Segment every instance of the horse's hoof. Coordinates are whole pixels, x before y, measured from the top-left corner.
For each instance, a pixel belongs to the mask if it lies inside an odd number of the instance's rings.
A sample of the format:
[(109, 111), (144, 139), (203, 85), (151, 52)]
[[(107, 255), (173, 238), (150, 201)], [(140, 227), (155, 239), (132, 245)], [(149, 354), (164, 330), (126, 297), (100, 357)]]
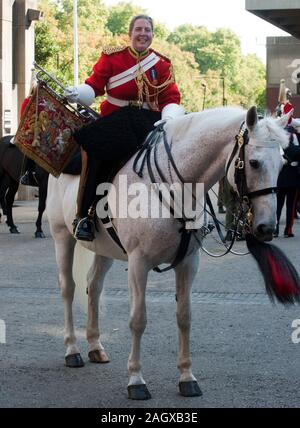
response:
[(67, 367), (76, 368), (83, 367), (84, 365), (84, 363), (79, 353), (74, 354), (68, 355), (65, 358), (66, 365)]
[(15, 226), (9, 228), (10, 232), (10, 233), (15, 234), (19, 234), (20, 233), (17, 227)]
[(45, 236), (43, 232), (44, 231), (36, 231), (35, 234), (35, 238), (45, 238)]
[(181, 395), (187, 397), (203, 396), (202, 395), (202, 393), (197, 382), (198, 381), (188, 381), (186, 382), (180, 382), (179, 385), (179, 390)]
[(128, 393), (128, 398), (134, 400), (147, 400), (151, 398), (151, 395), (146, 385), (144, 384), (140, 384), (142, 385), (130, 385), (127, 387)]
[(111, 362), (104, 350), (93, 350), (88, 353), (88, 355), (90, 362), (95, 363), (101, 363), (103, 364)]

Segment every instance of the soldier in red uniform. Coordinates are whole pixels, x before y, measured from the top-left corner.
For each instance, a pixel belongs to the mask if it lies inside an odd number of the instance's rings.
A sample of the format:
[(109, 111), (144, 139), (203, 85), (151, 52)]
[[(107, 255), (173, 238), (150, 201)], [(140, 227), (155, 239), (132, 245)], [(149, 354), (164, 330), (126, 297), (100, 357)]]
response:
[[(290, 89), (288, 88), (286, 88), (286, 98), (285, 102), (283, 106), (283, 114), (287, 114), (288, 113), (292, 110), (294, 110), (294, 107), (292, 103), (291, 102), (292, 94)], [(292, 115), (289, 120), (288, 125), (290, 125), (292, 121), (293, 117)]]
[(138, 150), (148, 134), (158, 123), (184, 114), (184, 110), (180, 105), (180, 94), (175, 81), (172, 65), (169, 59), (150, 49), (153, 37), (153, 23), (151, 17), (140, 15), (133, 18), (129, 26), (130, 46), (118, 48), (112, 47), (104, 49), (100, 58), (94, 66), (92, 75), (86, 80), (84, 84), (66, 89), (65, 96), (72, 102), (82, 102), (87, 105), (91, 105), (95, 97), (106, 94), (106, 98), (100, 105), (101, 115), (100, 119), (76, 132), (75, 139), (88, 155), (87, 175), (83, 170), (81, 180), (84, 188), (83, 197), (78, 199), (78, 214), (75, 223), (74, 234), (77, 239), (90, 241), (94, 239), (94, 226), (92, 217), (88, 215), (88, 211), (94, 200), (97, 186), (101, 182), (106, 181), (111, 170), (112, 164), (121, 159), (127, 158)]

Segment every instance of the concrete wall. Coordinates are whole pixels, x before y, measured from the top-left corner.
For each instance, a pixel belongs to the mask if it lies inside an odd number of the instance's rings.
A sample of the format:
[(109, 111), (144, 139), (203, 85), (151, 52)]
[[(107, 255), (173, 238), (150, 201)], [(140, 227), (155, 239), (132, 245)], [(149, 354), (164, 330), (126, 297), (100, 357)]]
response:
[(27, 14), (29, 9), (36, 9), (37, 4), (37, 0), (0, 0), (0, 119), (1, 123), (0, 136), (15, 133), (18, 125), (20, 107), (22, 102), (29, 91), (31, 76), (31, 70), (34, 59), (34, 22), (29, 23)]
[(1, 121), (0, 136), (10, 134), (16, 129), (17, 123), (15, 113), (15, 107), (12, 94), (12, 7), (13, 1), (7, 0), (0, 0), (0, 119)]
[(278, 98), (280, 80), (284, 78), (286, 81), (286, 85), (292, 92), (293, 96), (292, 101), (295, 107), (295, 115), (300, 118), (300, 85), (296, 80), (296, 76), (300, 71), (300, 40), (293, 37), (267, 37), (267, 104), (270, 111), (274, 111), (277, 104)]
[[(19, 118), (19, 113), (22, 102), (29, 92), (31, 77), (31, 71), (34, 58), (34, 21), (28, 20), (28, 9), (37, 9), (37, 0), (0, 0), (0, 120), (1, 124), (0, 131), (0, 137), (11, 134), (15, 134), (18, 126)], [(31, 188), (20, 186), (18, 194), (19, 199), (29, 199), (37, 191)]]

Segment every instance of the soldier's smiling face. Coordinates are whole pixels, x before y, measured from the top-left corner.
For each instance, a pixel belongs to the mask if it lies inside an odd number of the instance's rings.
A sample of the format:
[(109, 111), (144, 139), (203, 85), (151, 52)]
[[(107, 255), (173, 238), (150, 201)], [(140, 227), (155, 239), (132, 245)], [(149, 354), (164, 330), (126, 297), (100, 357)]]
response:
[(134, 24), (133, 28), (130, 34), (129, 33), (132, 48), (134, 49), (138, 52), (142, 52), (148, 48), (151, 44), (153, 39), (153, 33), (151, 24), (148, 20), (144, 19), (137, 19)]

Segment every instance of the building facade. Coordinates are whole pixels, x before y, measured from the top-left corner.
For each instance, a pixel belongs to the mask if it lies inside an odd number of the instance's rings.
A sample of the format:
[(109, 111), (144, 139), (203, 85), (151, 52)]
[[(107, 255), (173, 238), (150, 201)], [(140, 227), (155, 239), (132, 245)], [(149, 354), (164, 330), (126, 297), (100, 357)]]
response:
[[(0, 119), (1, 123), (0, 132), (0, 137), (15, 134), (18, 126), (20, 108), (24, 99), (29, 93), (34, 56), (34, 22), (42, 18), (42, 13), (36, 9), (37, 5), (37, 0), (0, 0)], [(32, 199), (36, 190), (27, 186), (20, 186), (18, 194), (18, 199)]]
[(31, 77), (31, 71), (34, 59), (34, 21), (41, 19), (42, 15), (37, 9), (37, 0), (0, 0), (0, 118), (1, 122), (0, 137), (6, 135), (15, 134), (18, 124), (18, 118), (21, 104), (29, 90)]
[(278, 102), (279, 88), (281, 79), (285, 79), (286, 85), (292, 92), (292, 102), (295, 108), (295, 116), (300, 117), (300, 0), (246, 0), (246, 10), (289, 33), (292, 37), (268, 37), (266, 45), (267, 53), (267, 107), (273, 113)]

